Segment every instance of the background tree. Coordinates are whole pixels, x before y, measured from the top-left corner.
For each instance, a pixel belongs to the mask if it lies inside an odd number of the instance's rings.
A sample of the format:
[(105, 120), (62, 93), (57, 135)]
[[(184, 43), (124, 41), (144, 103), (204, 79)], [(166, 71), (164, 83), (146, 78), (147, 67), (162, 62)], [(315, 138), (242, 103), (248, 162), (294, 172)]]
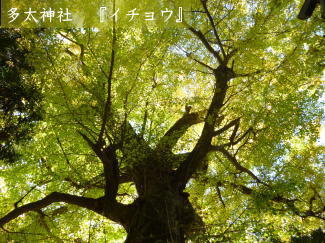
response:
[(26, 74), (31, 75), (33, 69), (30, 64), (27, 63), (26, 56), (28, 52), (22, 41), (19, 31), (11, 29), (0, 29), (0, 68), (0, 120), (1, 124), (0, 137), (0, 159), (10, 162), (17, 160), (17, 154), (14, 147), (16, 144), (28, 139), (35, 122), (41, 119), (41, 113), (40, 104), (41, 98), (40, 93), (37, 89), (35, 83), (30, 78), (26, 78)]
[(292, 238), (292, 242), (297, 243), (301, 243), (306, 242), (310, 243), (317, 242), (324, 242), (325, 235), (324, 234), (323, 230), (320, 228), (312, 232), (310, 236), (309, 235), (307, 236), (294, 237)]
[(322, 157), (323, 147), (317, 142), (322, 114), (320, 107), (323, 42), (320, 21), (316, 15), (310, 22), (300, 22), (295, 18), (298, 7), (294, 1), (226, 1), (202, 1), (199, 9), (186, 17), (185, 29), (161, 29), (150, 26), (123, 28), (123, 22), (114, 23), (111, 29), (92, 29), (47, 31), (39, 34), (31, 58), (37, 70), (35, 76), (43, 85), (45, 117), (30, 145), (20, 148), (25, 158), (1, 172), (3, 197), (3, 216), (0, 220), (0, 225), (6, 227), (4, 235), (8, 239), (22, 239), (44, 241), (77, 240), (112, 241), (123, 238), (122, 228), (107, 223), (112, 221), (122, 226), (127, 235), (126, 242), (183, 242), (191, 239), (195, 242), (274, 240), (289, 240), (292, 235), (318, 228), (323, 224), (324, 217)]

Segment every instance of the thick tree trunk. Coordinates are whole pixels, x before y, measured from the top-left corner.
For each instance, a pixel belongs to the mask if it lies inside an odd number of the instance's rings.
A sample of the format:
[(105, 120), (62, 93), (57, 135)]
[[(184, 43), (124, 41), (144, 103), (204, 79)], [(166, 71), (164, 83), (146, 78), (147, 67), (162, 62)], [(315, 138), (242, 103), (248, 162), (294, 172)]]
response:
[(202, 222), (198, 215), (195, 212), (188, 199), (188, 194), (184, 193), (176, 193), (172, 191), (162, 191), (159, 193), (148, 195), (144, 198), (140, 198), (135, 201), (134, 205), (136, 209), (128, 227), (128, 235), (126, 243), (140, 243), (171, 242), (180, 243), (185, 242), (185, 235), (189, 233), (194, 225)]

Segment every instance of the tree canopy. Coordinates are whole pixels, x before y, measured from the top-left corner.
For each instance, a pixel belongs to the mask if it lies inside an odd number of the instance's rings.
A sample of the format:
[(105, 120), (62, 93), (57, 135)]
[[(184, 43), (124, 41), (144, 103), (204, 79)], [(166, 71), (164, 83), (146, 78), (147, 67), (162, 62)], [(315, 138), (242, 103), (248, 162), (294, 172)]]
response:
[[(99, 28), (61, 29), (45, 29), (35, 32), (26, 32), (21, 43), (30, 49), (28, 60), (34, 69), (32, 74), (23, 73), (24, 79), (35, 80), (42, 99), (43, 119), (35, 123), (34, 133), (30, 141), (13, 145), (22, 157), (13, 164), (0, 162), (0, 227), (0, 238), (15, 242), (124, 242), (284, 242), (324, 226), (324, 145), (318, 141), (323, 116), (322, 103), (324, 57), (324, 30), (318, 13), (305, 22), (296, 18), (302, 3), (298, 1), (200, 1), (198, 8), (186, 14), (182, 28), (165, 28), (153, 25), (134, 25), (112, 20), (107, 26)], [(15, 117), (15, 113), (7, 113), (6, 120)], [(19, 82), (9, 77), (13, 84)], [(34, 94), (28, 94), (26, 100)]]
[(0, 43), (1, 47), (0, 54), (0, 95), (1, 99), (0, 108), (1, 120), (0, 143), (0, 159), (9, 162), (13, 162), (19, 157), (14, 148), (14, 145), (29, 138), (33, 126), (35, 122), (41, 119), (41, 110), (40, 105), (41, 95), (32, 79), (26, 79), (24, 75), (27, 74), (31, 74), (33, 69), (31, 65), (28, 64), (26, 54), (27, 56), (28, 51), (27, 47), (23, 47), (18, 40), (22, 36), (18, 31), (10, 29), (0, 29)]

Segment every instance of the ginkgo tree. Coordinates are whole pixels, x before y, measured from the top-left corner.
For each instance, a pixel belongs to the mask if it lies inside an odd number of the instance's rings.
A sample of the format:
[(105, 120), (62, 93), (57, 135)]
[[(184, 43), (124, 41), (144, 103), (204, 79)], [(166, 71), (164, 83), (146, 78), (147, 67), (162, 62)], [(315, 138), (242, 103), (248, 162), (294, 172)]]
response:
[(39, 32), (25, 35), (23, 43), (32, 50), (27, 59), (35, 68), (35, 73), (27, 77), (36, 82), (43, 95), (44, 120), (38, 122), (31, 142), (15, 145), (23, 157), (14, 164), (2, 164), (0, 176), (1, 190), (1, 217), (2, 237), (5, 241), (50, 242), (119, 242), (225, 242), (284, 241), (297, 234), (307, 233), (324, 225), (324, 174), (322, 170), (324, 148), (318, 140), (322, 115), (321, 105), (324, 44), (321, 21), (317, 15), (306, 22), (295, 18), (300, 5), (297, 1), (201, 1), (196, 9), (186, 13), (182, 28), (163, 28), (153, 25), (135, 26), (112, 19), (109, 28), (55, 29), (44, 29)]

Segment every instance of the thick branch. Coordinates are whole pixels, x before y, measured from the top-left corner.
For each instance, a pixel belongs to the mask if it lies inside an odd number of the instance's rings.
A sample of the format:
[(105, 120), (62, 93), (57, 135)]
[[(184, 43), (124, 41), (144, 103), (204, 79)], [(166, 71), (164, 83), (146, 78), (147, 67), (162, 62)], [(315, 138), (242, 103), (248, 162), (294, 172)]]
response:
[(32, 211), (36, 211), (48, 206), (49, 205), (56, 202), (63, 202), (79, 206), (85, 208), (86, 208), (100, 214), (104, 213), (103, 212), (103, 208), (99, 200), (100, 199), (95, 199), (77, 196), (72, 195), (63, 193), (54, 192), (49, 195), (45, 197), (45, 198), (35, 202), (27, 204), (23, 206), (16, 208), (12, 211), (0, 219), (0, 227), (2, 227), (7, 223), (21, 215), (28, 212)]
[(239, 125), (240, 118), (238, 118), (234, 120), (229, 123), (222, 128), (218, 130), (216, 130), (213, 134), (213, 136), (216, 136), (220, 135), (232, 127), (237, 125), (238, 123)]
[(204, 111), (199, 112), (191, 113), (186, 113), (172, 126), (160, 140), (158, 144), (157, 145), (156, 150), (157, 152), (164, 151), (169, 151), (175, 146), (177, 142), (185, 133), (188, 129), (189, 128), (194, 125), (200, 123), (204, 121), (203, 117)]
[(228, 81), (234, 77), (234, 74), (232, 70), (226, 66), (220, 65), (214, 72), (216, 83), (214, 92), (212, 100), (206, 116), (204, 126), (200, 137), (196, 145), (191, 153), (185, 161), (180, 165), (175, 174), (176, 183), (179, 190), (185, 190), (186, 184), (193, 174), (197, 171), (208, 152), (211, 145), (212, 138), (214, 137), (214, 130), (219, 114), (221, 108), (222, 108), (228, 87)]
[(105, 196), (111, 199), (115, 199), (115, 198), (117, 194), (119, 182), (119, 170), (117, 158), (115, 153), (116, 149), (117, 148), (113, 145), (109, 146), (108, 147), (104, 149), (98, 144), (93, 143), (87, 136), (80, 132), (80, 134), (100, 159), (102, 163), (104, 168), (105, 184), (106, 184), (105, 189)]
[(103, 154), (104, 162), (103, 160), (105, 178), (108, 178), (108, 182), (106, 179), (106, 193), (105, 195), (110, 199), (115, 200), (116, 197), (118, 192), (119, 180), (119, 174), (120, 174), (118, 162), (116, 152), (116, 148), (113, 146), (109, 146), (109, 147), (105, 149)]

